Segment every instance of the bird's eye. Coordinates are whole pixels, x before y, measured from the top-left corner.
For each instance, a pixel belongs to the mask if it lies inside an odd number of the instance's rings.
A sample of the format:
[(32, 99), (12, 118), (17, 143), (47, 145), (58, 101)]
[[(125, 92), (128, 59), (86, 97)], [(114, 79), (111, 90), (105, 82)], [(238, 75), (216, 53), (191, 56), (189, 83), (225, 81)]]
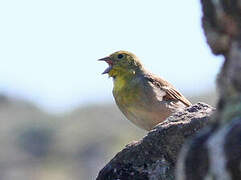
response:
[(124, 57), (123, 54), (119, 54), (117, 57), (119, 58), (117, 59), (122, 59)]

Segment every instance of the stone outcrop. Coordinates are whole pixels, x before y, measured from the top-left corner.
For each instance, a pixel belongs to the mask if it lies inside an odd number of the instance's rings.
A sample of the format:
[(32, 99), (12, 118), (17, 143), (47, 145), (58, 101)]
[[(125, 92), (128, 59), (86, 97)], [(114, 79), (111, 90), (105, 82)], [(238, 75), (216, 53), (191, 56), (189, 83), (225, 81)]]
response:
[(174, 172), (175, 166), (177, 159), (178, 154), (182, 146), (186, 139), (192, 136), (203, 127), (207, 125), (210, 121), (209, 117), (213, 113), (214, 109), (208, 105), (203, 103), (198, 103), (182, 111), (171, 116), (165, 121), (159, 124), (142, 139), (140, 141), (134, 142), (128, 145), (111, 160), (100, 172), (96, 180), (114, 180), (118, 179), (123, 180), (145, 180), (149, 179), (156, 180), (158, 179), (163, 180), (169, 180), (174, 179)]
[(176, 175), (178, 180), (202, 180), (206, 179), (219, 180), (241, 180), (241, 94), (241, 0), (201, 0), (202, 5), (203, 15), (202, 21), (207, 41), (213, 53), (217, 55), (224, 55), (225, 61), (217, 81), (220, 94), (217, 110), (213, 118), (213, 123), (205, 129), (190, 142), (189, 142), (184, 146), (179, 158)]

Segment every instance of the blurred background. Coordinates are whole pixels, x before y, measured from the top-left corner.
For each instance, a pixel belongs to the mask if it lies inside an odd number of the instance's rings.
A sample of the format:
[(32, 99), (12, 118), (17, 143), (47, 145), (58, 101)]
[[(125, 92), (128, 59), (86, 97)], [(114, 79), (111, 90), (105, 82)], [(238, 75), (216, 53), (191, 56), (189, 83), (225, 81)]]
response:
[(94, 0), (85, 1), (81, 0), (38, 0), (34, 1), (26, 0), (0, 1), (0, 141), (1, 145), (0, 154), (0, 180), (7, 180), (80, 180), (95, 179), (99, 170), (119, 151), (127, 144), (144, 136), (147, 132), (140, 130), (125, 119), (114, 103), (112, 95), (112, 80), (101, 74), (107, 66), (105, 63), (97, 62), (97, 59), (104, 57), (118, 50), (127, 50), (136, 54), (147, 68), (170, 82), (194, 103), (200, 101), (215, 105), (217, 94), (215, 90), (215, 79), (222, 63), (222, 58), (213, 56), (206, 43), (201, 26), (201, 10), (199, 1), (164, 1), (154, 0), (146, 1), (134, 0), (130, 1), (126, 0), (104, 0), (100, 1)]

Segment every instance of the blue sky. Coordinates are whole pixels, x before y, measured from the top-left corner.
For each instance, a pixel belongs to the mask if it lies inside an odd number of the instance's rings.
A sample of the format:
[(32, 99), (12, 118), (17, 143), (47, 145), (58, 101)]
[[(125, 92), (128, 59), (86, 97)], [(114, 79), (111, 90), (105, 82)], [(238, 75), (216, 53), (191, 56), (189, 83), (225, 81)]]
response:
[(148, 1), (140, 0), (104, 0), (100, 1), (96, 0), (83, 1), (65, 0), (24, 0), (20, 1), (14, 0), (0, 1), (0, 92), (30, 100), (49, 111), (55, 111), (59, 112), (73, 108), (79, 105), (98, 102), (113, 101), (111, 92), (112, 88), (112, 80), (101, 74), (107, 65), (96, 60), (118, 50), (128, 50), (140, 57), (146, 67), (153, 72), (165, 78), (185, 94), (197, 94), (203, 91), (207, 91), (215, 88), (215, 78), (222, 63), (222, 58), (213, 56), (206, 43), (201, 26), (201, 13), (199, 1), (168, 1), (152, 0)]

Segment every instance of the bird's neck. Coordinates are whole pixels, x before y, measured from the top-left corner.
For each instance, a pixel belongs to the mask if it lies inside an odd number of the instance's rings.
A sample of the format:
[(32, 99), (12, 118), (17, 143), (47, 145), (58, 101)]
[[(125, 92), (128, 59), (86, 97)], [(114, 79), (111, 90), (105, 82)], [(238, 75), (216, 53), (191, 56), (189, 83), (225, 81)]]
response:
[(138, 72), (134, 71), (132, 72), (130, 72), (122, 73), (114, 77), (113, 76), (114, 87), (113, 91), (118, 92), (122, 90), (123, 88), (128, 86), (131, 85), (131, 81), (137, 77), (138, 76)]

